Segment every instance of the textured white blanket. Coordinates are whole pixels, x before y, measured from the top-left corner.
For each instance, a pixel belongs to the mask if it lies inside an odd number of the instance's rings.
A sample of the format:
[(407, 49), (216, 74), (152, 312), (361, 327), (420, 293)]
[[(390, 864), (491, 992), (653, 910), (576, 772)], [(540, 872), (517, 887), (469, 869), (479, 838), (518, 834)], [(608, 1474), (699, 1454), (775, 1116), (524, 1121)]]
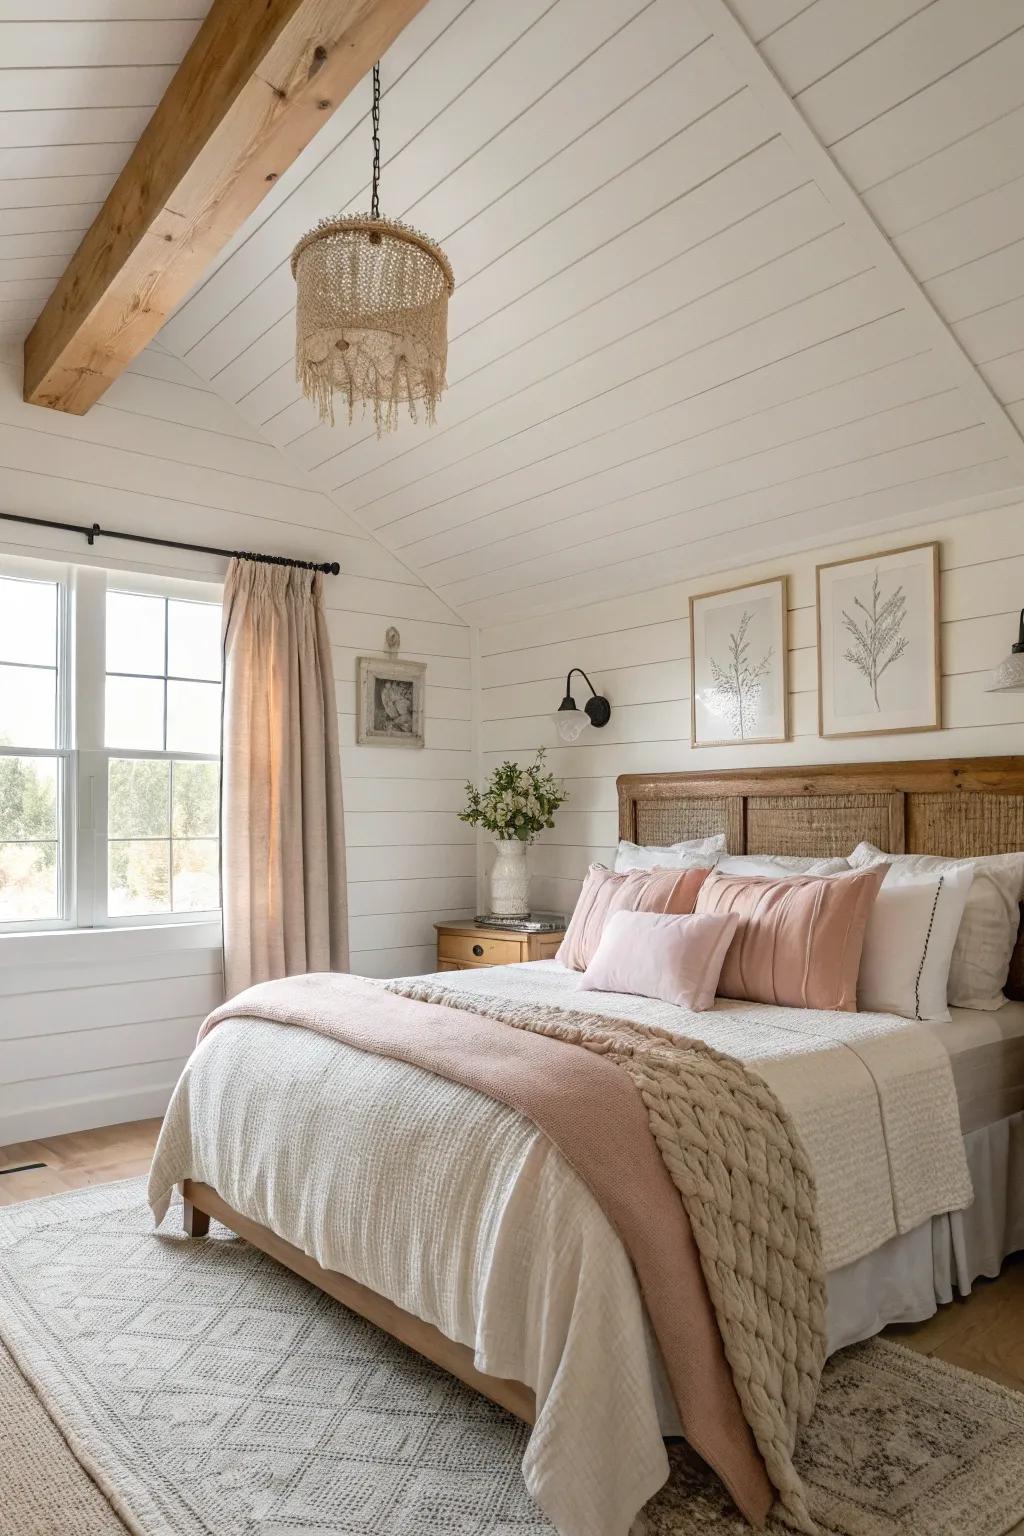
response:
[[(349, 1274), (474, 1349), (479, 1370), (532, 1385), (539, 1415), (523, 1466), (528, 1489), (563, 1536), (626, 1536), (634, 1514), (668, 1475), (662, 1436), (679, 1428), (626, 1252), (588, 1189), (534, 1127), (510, 1109), (405, 1063), (378, 1058), (310, 1033), (267, 1023), (227, 1020), (193, 1055), (172, 1098), (151, 1171), (150, 1198), (159, 1215), (174, 1184), (188, 1177), (211, 1184), (232, 1207), (285, 1236), (328, 1268)], [(815, 1171), (828, 1267), (845, 1263), (941, 1210), (959, 1208), (971, 1199), (949, 1066), (941, 1047), (916, 1025), (871, 1015), (822, 1015), (733, 1003), (696, 1016), (646, 999), (586, 993), (585, 1010), (678, 1028), (750, 1063), (764, 1076), (794, 1117)], [(577, 1004), (578, 977), (551, 961), (533, 965), (445, 974), (445, 985), (565, 1006)]]
[(886, 1014), (819, 1012), (719, 999), (711, 1013), (693, 1013), (653, 999), (579, 990), (579, 976), (552, 960), (532, 964), (447, 973), (443, 982), (453, 990), (553, 1005), (635, 1020), (697, 1038), (750, 1065), (764, 1078), (793, 1118), (814, 1171), (825, 1264), (829, 1271), (851, 1262), (937, 1213), (965, 1208), (973, 1196), (963, 1145), (955, 1089), (948, 1055), (934, 1035), (921, 1026)]
[(326, 1267), (350, 1275), (473, 1349), (478, 1370), (533, 1386), (537, 1397), (537, 1418), (522, 1469), (528, 1490), (563, 1536), (626, 1536), (635, 1514), (669, 1475), (659, 1408), (668, 1433), (678, 1433), (678, 1422), (629, 1258), (592, 1194), (552, 1145), (515, 1111), (411, 1065), (371, 1055), (304, 1030), (259, 1021), (229, 1020), (220, 1025), (190, 1058), (169, 1106), (150, 1175), (149, 1196), (159, 1221), (175, 1183), (187, 1177), (211, 1184), (235, 1210), (283, 1235)]

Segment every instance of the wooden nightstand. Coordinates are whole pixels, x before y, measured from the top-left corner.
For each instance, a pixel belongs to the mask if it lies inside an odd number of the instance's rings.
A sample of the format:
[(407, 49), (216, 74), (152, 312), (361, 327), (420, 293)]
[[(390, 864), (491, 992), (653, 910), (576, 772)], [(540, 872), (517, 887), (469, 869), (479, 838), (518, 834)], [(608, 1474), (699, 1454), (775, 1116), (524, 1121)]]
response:
[(554, 958), (564, 936), (564, 931), (537, 933), (484, 927), (471, 920), (460, 922), (437, 923), (437, 970), (444, 971), (478, 968)]

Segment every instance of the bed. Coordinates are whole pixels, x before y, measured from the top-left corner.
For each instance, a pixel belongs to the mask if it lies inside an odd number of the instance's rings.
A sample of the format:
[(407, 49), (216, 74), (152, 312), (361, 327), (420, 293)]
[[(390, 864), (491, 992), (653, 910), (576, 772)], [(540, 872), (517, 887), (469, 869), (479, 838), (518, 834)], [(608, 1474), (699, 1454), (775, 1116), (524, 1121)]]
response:
[[(337, 1132), (339, 1183), (308, 1174), (283, 1117), (267, 1127), (252, 1118), (260, 1081), (283, 1064), (308, 1102), (321, 1095), (317, 1150), (331, 1145), (333, 1117), (364, 1115), (367, 1093), (400, 1119), (430, 1092), (417, 1068), (367, 1067), (358, 1105), (335, 1080), (339, 1048), (321, 1040), (290, 1040), (275, 1023), (228, 1021), (190, 1063), (171, 1108), (153, 1166), (157, 1201), (173, 1178), (184, 1190), (186, 1230), (200, 1237), (215, 1218), (529, 1423), (540, 1418), (525, 1468), (530, 1489), (560, 1530), (621, 1531), (665, 1475), (660, 1437), (680, 1430), (657, 1349), (618, 1240), (528, 1126), (481, 1111), (449, 1082), (420, 1133), (424, 1168), (445, 1167), (446, 1145), (460, 1139), (464, 1163), (440, 1180), (410, 1169), (378, 1169), (370, 1181)], [(827, 1140), (828, 1114), (813, 1103), (814, 1066), (824, 1081), (836, 1061), (856, 1062), (858, 1093), (884, 1094), (871, 1039), (831, 1039), (821, 1020), (766, 1017), (747, 1007), (743, 1026), (770, 1043), (751, 1047), (752, 1062), (798, 1103), (822, 1187), (832, 1188), (833, 1232), (829, 1265), (829, 1350), (840, 1348), (894, 1321), (920, 1320), (1024, 1243), (1024, 1003), (1013, 1000), (995, 1014), (955, 1013), (947, 1025), (914, 1026), (916, 1050), (951, 1069), (964, 1151), (975, 1194), (899, 1227), (880, 1227), (868, 1246), (842, 1247), (842, 1155), (834, 1159)], [(1024, 760), (1007, 758), (777, 770), (621, 777), (618, 784), (620, 836), (654, 846), (725, 832), (729, 852), (843, 857), (863, 839), (885, 850), (965, 857), (1024, 849)], [(540, 1299), (528, 1291), (534, 1271), (558, 1276), (567, 1231), (576, 1290), (587, 1286), (589, 1315), (606, 1317), (600, 1347), (587, 1337), (545, 1359), (536, 1324), (564, 1306), (557, 1286)], [(552, 961), (443, 976), (445, 985), (571, 1006), (575, 977)], [(584, 1464), (569, 1486), (551, 1491), (550, 1460), (587, 1442), (623, 1445), (622, 1472), (611, 1487)], [(388, 1190), (413, 1187), (419, 1214), (410, 1227)], [(461, 1272), (453, 1254), (486, 1251), (486, 1278)], [(625, 1019), (635, 1016), (639, 1000), (607, 994), (603, 1007)], [(260, 1170), (238, 1150), (268, 1142), (280, 1148)], [(735, 1032), (730, 1005), (719, 1002), (709, 1028)], [(492, 1216), (469, 1234), (457, 1230), (469, 1206)], [(798, 1024), (809, 1036), (792, 1049), (784, 1042)], [(445, 1115), (460, 1126), (459, 1136), (445, 1136)], [(382, 1231), (403, 1251), (397, 1265)], [(920, 1199), (925, 1172), (911, 1168)], [(461, 1191), (462, 1169), (479, 1171)]]

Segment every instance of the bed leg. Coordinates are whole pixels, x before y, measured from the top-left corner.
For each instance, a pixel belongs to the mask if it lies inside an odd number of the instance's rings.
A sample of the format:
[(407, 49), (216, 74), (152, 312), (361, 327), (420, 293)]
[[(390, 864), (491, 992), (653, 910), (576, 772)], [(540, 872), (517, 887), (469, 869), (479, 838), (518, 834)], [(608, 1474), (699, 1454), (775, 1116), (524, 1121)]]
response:
[(185, 1198), (183, 1206), (183, 1228), (186, 1235), (190, 1238), (204, 1238), (209, 1234), (210, 1216)]

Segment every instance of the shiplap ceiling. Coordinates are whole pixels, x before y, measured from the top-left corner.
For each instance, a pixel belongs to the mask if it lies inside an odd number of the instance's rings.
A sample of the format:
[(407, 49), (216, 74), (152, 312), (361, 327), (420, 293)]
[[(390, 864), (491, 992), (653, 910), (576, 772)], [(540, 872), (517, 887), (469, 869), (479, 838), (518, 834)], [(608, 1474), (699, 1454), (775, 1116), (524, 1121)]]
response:
[(210, 0), (0, 0), (0, 340), (23, 339), (84, 233), (91, 224), (209, 8)]
[[(364, 423), (322, 428), (294, 384), (292, 244), (322, 214), (368, 204), (368, 89), (347, 99), (166, 326), (160, 339), (470, 623), (510, 620), (913, 520), (926, 510), (999, 499), (1024, 479), (1024, 43), (1022, 0), (693, 0), (431, 0), (382, 61), (382, 208), (442, 239), (455, 269), (448, 390), (434, 431), (408, 424), (381, 442)], [(0, 324), (27, 327), (200, 20), (202, 0), (0, 0), (0, 173)]]

